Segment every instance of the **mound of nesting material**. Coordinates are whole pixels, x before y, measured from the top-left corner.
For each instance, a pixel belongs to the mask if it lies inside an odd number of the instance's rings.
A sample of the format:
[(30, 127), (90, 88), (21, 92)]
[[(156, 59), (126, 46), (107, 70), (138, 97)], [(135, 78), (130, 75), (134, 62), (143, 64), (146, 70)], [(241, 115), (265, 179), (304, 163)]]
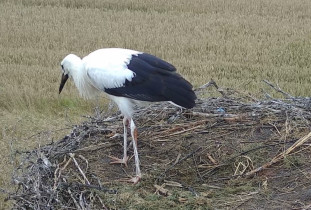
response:
[[(143, 176), (141, 182), (136, 185), (121, 183), (117, 180), (134, 174), (135, 167), (133, 157), (128, 163), (128, 167), (110, 164), (109, 155), (122, 157), (123, 130), (122, 119), (119, 113), (105, 113), (98, 117), (91, 117), (80, 125), (75, 126), (69, 135), (60, 140), (33, 150), (17, 154), (20, 164), (15, 170), (13, 179), (17, 187), (15, 192), (10, 194), (8, 199), (13, 200), (15, 209), (104, 209), (153, 208), (256, 208), (266, 208), (275, 205), (290, 208), (302, 208), (309, 204), (306, 203), (310, 173), (310, 144), (306, 143), (310, 140), (311, 98), (296, 98), (291, 96), (267, 82), (273, 88), (285, 96), (285, 99), (276, 99), (267, 94), (267, 100), (258, 100), (250, 95), (240, 93), (231, 89), (220, 89), (213, 81), (197, 90), (198, 95), (207, 86), (213, 83), (221, 94), (219, 98), (199, 98), (195, 108), (185, 111), (165, 103), (154, 104), (139, 110), (135, 113), (136, 124), (139, 132), (138, 145)], [(129, 156), (133, 155), (131, 144), (128, 149)]]

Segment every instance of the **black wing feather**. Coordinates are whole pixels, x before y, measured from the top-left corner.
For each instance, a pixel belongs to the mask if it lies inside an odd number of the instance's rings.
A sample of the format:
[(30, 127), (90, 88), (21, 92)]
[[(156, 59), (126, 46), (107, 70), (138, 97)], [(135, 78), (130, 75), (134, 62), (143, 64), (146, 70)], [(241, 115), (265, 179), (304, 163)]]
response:
[(187, 108), (192, 108), (195, 104), (196, 95), (192, 89), (192, 85), (178, 74), (175, 72), (176, 68), (172, 65), (152, 55), (143, 53), (144, 54), (134, 55), (133, 56), (128, 65), (128, 69), (132, 70), (135, 74), (135, 77), (130, 81), (126, 80), (126, 81), (123, 87), (107, 89), (104, 89), (106, 93), (116, 96), (120, 96), (130, 98), (137, 100), (154, 102), (159, 101), (171, 101), (180, 106)]
[(140, 60), (144, 61), (150, 65), (156, 68), (165, 70), (170, 71), (176, 71), (176, 68), (171, 64), (153, 55), (146, 53), (143, 53), (133, 57), (137, 57)]

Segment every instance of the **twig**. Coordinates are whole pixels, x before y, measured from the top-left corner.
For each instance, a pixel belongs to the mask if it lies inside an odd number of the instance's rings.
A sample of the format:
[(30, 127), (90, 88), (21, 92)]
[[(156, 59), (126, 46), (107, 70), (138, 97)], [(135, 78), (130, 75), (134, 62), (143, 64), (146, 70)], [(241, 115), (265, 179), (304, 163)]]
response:
[(263, 80), (263, 82), (264, 82), (272, 88), (278, 92), (282, 94), (287, 98), (292, 99), (294, 99), (294, 97), (289, 94), (285, 92), (279, 87), (275, 87), (273, 84), (266, 80)]
[(191, 115), (195, 116), (210, 117), (215, 117), (213, 118), (220, 117), (233, 117), (231, 118), (239, 117), (239, 115), (233, 114), (214, 114), (208, 113), (196, 112), (192, 112)]
[[(54, 184), (52, 189), (54, 190), (52, 191), (56, 191), (58, 183), (59, 180), (62, 172), (63, 171), (66, 169), (70, 162), (71, 162), (72, 158), (70, 158), (62, 168), (60, 168), (60, 164), (57, 165), (57, 167), (54, 172)], [(63, 163), (66, 161), (66, 157), (65, 155)]]
[[(244, 173), (249, 167), (252, 171), (254, 169), (253, 162), (248, 156), (241, 156), (246, 159), (246, 163), (245, 165), (242, 161), (238, 162), (237, 166), (236, 164), (234, 164), (236, 167), (233, 177), (234, 176), (245, 174)], [(241, 165), (242, 167), (242, 168), (240, 167)]]
[(79, 196), (79, 203), (80, 205), (83, 210), (87, 210), (91, 208), (88, 208), (89, 204), (88, 205), (85, 199), (84, 192), (82, 191)]
[(67, 190), (75, 205), (78, 210), (79, 210), (83, 209), (81, 207), (74, 197), (70, 189), (68, 188)]
[(78, 157), (79, 157), (86, 162), (86, 172), (88, 170), (89, 164), (87, 159), (83, 156), (82, 155), (78, 155)]
[(181, 156), (181, 153), (178, 153), (177, 157), (174, 163), (175, 164), (177, 164)]
[(205, 89), (210, 86), (214, 86), (218, 91), (219, 88), (215, 81), (212, 79), (210, 79), (212, 80), (207, 83), (203, 85), (198, 88), (194, 89), (194, 91), (198, 91), (204, 89)]
[(108, 209), (103, 202), (99, 195), (96, 194), (96, 196), (100, 202), (102, 206), (103, 209), (108, 210)]
[(301, 208), (303, 210), (307, 210), (311, 208), (311, 204), (308, 204), (306, 205)]
[(195, 157), (194, 156), (193, 154), (193, 159), (195, 167), (196, 172), (198, 175), (200, 179), (200, 181), (203, 181), (203, 179), (200, 172), (198, 168), (198, 165)]
[(113, 189), (109, 189), (104, 187), (90, 184), (74, 183), (70, 184), (64, 183), (61, 184), (66, 187), (74, 186), (72, 187), (76, 186), (80, 188), (84, 188), (95, 189), (100, 191), (109, 193), (110, 194), (117, 194), (117, 190)]
[[(270, 146), (272, 145), (262, 145), (264, 146), (260, 146), (253, 148), (250, 149), (242, 152), (237, 155), (234, 156), (230, 158), (226, 161), (224, 162), (229, 162), (234, 159), (241, 156), (246, 155), (246, 154), (257, 150), (260, 149)], [(273, 144), (272, 146), (274, 146)]]
[(191, 156), (203, 148), (201, 147), (200, 147), (195, 150), (191, 152), (184, 157), (180, 159), (171, 166), (166, 169), (165, 170), (158, 178), (157, 180), (160, 180), (161, 177), (164, 176), (167, 172), (173, 168), (178, 164), (183, 161), (187, 159)]
[(183, 186), (183, 185), (179, 183), (174, 181), (164, 180), (165, 184), (168, 186), (177, 187), (182, 188)]
[(155, 141), (159, 140), (158, 139), (167, 137), (177, 135), (188, 132), (189, 131), (194, 130), (198, 128), (202, 127), (202, 125), (200, 125), (187, 129), (173, 133), (161, 136), (158, 136), (156, 140)]
[(78, 163), (74, 157), (74, 154), (73, 153), (69, 153), (70, 158), (71, 157), (79, 171), (88, 185), (90, 185), (90, 183), (84, 173), (80, 167)]
[(206, 153), (207, 156), (210, 161), (215, 165), (217, 165), (217, 161), (208, 153)]
[(165, 183), (160, 186), (155, 184), (154, 183), (154, 187), (156, 188), (155, 194), (158, 194), (159, 193), (165, 196), (167, 196), (171, 195), (168, 190), (164, 188), (166, 184)]
[(288, 149), (274, 157), (271, 161), (245, 174), (246, 177), (249, 177), (254, 175), (254, 174), (259, 172), (267, 168), (283, 159), (286, 155), (290, 154), (293, 150), (302, 145), (307, 141), (309, 140), (311, 136), (311, 131), (310, 133), (296, 141), (293, 145), (288, 148)]

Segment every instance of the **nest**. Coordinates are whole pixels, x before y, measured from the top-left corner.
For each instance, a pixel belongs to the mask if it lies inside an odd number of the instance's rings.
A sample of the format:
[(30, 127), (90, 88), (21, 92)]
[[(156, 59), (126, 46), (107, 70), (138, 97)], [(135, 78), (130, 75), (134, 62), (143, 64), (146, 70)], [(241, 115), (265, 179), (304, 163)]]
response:
[[(252, 96), (230, 89), (219, 89), (215, 83), (212, 81), (196, 90), (198, 96), (213, 84), (222, 96), (215, 98), (202, 98), (198, 99), (194, 108), (190, 110), (182, 110), (168, 104), (158, 103), (137, 110), (134, 117), (139, 133), (138, 148), (143, 176), (141, 181), (135, 188), (143, 188), (145, 192), (166, 197), (171, 196), (175, 189), (183, 190), (196, 197), (209, 196), (203, 193), (208, 189), (216, 191), (224, 188), (235, 180), (255, 180), (294, 151), (296, 155), (310, 146), (306, 143), (310, 138), (311, 102), (310, 98), (299, 98), (291, 96), (269, 82), (265, 81), (272, 88), (282, 95), (282, 99), (276, 99), (265, 92), (266, 100), (259, 100)], [(122, 198), (111, 200), (107, 198), (119, 198), (124, 185), (119, 180), (135, 174), (134, 162), (133, 157), (129, 162), (127, 167), (119, 165), (111, 165), (108, 155), (122, 157), (122, 116), (118, 113), (107, 112), (95, 117), (88, 117), (88, 120), (74, 127), (70, 134), (57, 141), (33, 150), (17, 154), (20, 164), (16, 167), (13, 178), (17, 190), (9, 194), (8, 199), (13, 200), (15, 209), (111, 209), (126, 208), (130, 206), (122, 206)], [(242, 205), (237, 201), (227, 202), (214, 194), (214, 206), (222, 208)], [(186, 203), (188, 198), (179, 197), (173, 202), (181, 204)], [(195, 205), (210, 205), (203, 199), (201, 203), (197, 201)], [(130, 157), (133, 153), (132, 146), (128, 146), (128, 153)]]

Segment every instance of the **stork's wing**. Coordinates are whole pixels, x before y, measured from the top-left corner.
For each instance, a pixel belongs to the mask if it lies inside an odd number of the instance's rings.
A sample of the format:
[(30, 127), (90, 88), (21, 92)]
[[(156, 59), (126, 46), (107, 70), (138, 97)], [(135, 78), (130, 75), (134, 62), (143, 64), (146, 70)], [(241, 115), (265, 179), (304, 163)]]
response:
[(105, 49), (101, 49), (93, 52), (84, 58), (83, 59), (84, 65), (89, 81), (98, 89), (105, 91), (105, 89), (123, 87), (126, 81), (131, 81), (134, 76), (134, 72), (128, 69), (127, 66), (133, 54), (137, 54), (140, 52), (130, 50), (114, 48), (109, 48)]
[(178, 74), (175, 72), (176, 70), (174, 66), (154, 56), (149, 54), (144, 53), (142, 54), (133, 55), (130, 61), (127, 65), (127, 69), (135, 73), (133, 77), (129, 79), (125, 79), (123, 86), (112, 88), (105, 88), (105, 92), (112, 95), (125, 97), (143, 101), (149, 101), (153, 102), (158, 101), (171, 101), (180, 106), (187, 108), (192, 108), (195, 104), (196, 96), (192, 89), (192, 85)]

